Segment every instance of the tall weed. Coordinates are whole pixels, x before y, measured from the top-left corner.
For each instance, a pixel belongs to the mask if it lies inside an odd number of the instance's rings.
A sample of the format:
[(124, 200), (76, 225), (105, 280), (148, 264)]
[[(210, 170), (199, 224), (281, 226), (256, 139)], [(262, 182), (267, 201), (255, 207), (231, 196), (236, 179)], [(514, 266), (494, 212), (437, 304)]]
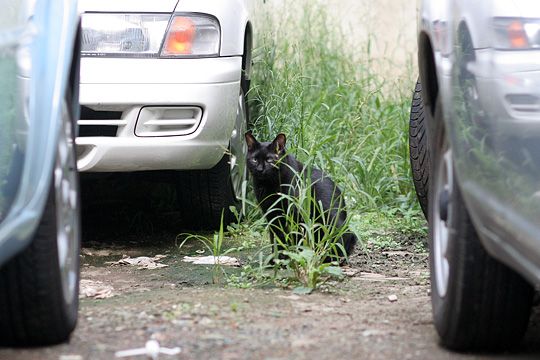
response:
[(419, 215), (409, 171), (407, 132), (408, 128), (409, 94), (400, 90), (392, 94), (385, 94), (380, 90), (387, 80), (371, 70), (370, 45), (365, 44), (365, 57), (356, 58), (335, 21), (331, 19), (320, 5), (301, 1), (287, 5), (295, 8), (282, 17), (268, 16), (257, 40), (252, 88), (249, 94), (254, 132), (258, 138), (269, 139), (283, 131), (298, 149), (292, 149), (302, 162), (312, 156), (316, 165), (332, 175), (336, 182), (343, 186), (350, 205), (357, 211), (394, 211), (410, 213), (411, 209)]

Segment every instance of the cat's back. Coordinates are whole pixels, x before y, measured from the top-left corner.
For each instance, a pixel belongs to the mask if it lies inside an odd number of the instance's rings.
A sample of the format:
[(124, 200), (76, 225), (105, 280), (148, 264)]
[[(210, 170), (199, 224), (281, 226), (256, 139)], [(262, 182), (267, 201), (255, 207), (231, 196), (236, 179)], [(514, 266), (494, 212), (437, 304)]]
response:
[(322, 202), (324, 207), (327, 209), (331, 207), (344, 207), (344, 200), (340, 189), (329, 176), (319, 169), (313, 168), (311, 171), (311, 179), (317, 200)]

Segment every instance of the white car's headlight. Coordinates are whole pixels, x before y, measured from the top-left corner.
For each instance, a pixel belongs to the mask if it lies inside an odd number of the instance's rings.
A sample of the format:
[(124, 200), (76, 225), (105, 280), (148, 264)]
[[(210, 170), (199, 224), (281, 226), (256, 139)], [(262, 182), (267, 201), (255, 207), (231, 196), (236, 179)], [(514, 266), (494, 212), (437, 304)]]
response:
[(218, 21), (212, 17), (203, 15), (169, 14), (119, 14), (85, 13), (82, 18), (82, 56), (127, 57), (194, 57), (217, 56), (219, 52), (220, 38), (220, 29)]
[(540, 19), (514, 18), (495, 18), (493, 23), (495, 32), (494, 47), (500, 49), (512, 50), (515, 49), (533, 49), (540, 48)]

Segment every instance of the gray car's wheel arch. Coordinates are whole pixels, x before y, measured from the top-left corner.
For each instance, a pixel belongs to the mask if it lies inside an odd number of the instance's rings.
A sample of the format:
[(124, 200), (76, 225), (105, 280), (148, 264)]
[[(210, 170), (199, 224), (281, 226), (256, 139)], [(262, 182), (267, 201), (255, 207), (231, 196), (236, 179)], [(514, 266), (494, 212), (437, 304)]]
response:
[[(433, 48), (430, 37), (425, 33), (423, 32), (419, 34), (418, 43), (418, 57), (419, 75), (422, 86), (422, 96), (425, 110), (430, 115), (430, 119), (433, 119), (435, 112), (435, 108), (439, 92), (439, 83), (437, 75)], [(427, 124), (430, 126), (433, 124)]]
[(245, 28), (244, 33), (243, 55), (242, 58), (242, 69), (241, 86), (246, 96), (250, 88), (251, 77), (252, 69), (252, 59), (253, 37), (253, 32), (251, 23), (248, 21)]

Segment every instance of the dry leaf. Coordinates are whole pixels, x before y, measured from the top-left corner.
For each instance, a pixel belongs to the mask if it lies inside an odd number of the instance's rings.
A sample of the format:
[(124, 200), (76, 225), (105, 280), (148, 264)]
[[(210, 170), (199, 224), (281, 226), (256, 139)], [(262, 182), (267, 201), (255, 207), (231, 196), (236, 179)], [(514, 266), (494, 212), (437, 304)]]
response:
[(96, 299), (102, 299), (109, 298), (115, 295), (113, 293), (114, 288), (112, 286), (104, 284), (100, 281), (81, 279), (79, 287), (79, 298), (89, 297)]

